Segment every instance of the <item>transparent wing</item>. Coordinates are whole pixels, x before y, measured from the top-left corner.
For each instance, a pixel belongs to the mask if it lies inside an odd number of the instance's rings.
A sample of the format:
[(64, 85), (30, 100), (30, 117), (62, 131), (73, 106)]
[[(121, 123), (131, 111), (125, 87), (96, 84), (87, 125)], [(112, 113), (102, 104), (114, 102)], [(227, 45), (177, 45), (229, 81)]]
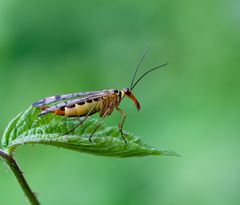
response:
[(37, 107), (43, 106), (49, 104), (56, 102), (58, 102), (66, 99), (77, 98), (85, 98), (89, 96), (98, 95), (108, 92), (113, 90), (102, 90), (100, 91), (91, 91), (75, 93), (61, 95), (57, 95), (44, 98), (41, 99), (32, 104), (32, 106)]

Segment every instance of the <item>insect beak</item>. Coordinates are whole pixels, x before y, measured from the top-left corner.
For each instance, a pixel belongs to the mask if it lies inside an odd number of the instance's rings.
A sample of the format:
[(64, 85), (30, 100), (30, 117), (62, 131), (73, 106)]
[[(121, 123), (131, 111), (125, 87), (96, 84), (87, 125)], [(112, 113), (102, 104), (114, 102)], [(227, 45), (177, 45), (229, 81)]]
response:
[(140, 111), (140, 105), (138, 101), (134, 95), (133, 96), (132, 92), (128, 92), (130, 93), (126, 93), (126, 96), (130, 98), (134, 103), (138, 111), (139, 109)]

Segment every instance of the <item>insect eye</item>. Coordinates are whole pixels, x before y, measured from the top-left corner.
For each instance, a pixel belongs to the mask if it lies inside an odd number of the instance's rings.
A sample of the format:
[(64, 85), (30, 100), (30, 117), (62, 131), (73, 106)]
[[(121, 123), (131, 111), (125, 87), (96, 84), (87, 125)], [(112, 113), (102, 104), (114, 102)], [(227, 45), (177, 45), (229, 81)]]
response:
[(127, 96), (128, 95), (131, 93), (131, 92), (129, 88), (124, 88), (123, 90)]

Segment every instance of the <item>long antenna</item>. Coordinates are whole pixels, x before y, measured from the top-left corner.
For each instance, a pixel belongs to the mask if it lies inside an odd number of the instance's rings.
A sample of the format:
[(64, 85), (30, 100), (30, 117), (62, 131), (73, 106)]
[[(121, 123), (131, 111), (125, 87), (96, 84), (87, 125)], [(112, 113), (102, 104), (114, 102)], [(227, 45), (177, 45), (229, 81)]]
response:
[(130, 88), (132, 88), (136, 75), (141, 64), (147, 53), (149, 49), (150, 45), (148, 44), (145, 49), (144, 53), (139, 62), (137, 65), (136, 69), (131, 82)]
[(160, 65), (153, 68), (144, 73), (134, 84), (134, 85), (129, 88), (132, 90), (133, 90), (133, 89), (142, 78), (149, 73), (157, 69), (165, 66), (169, 64), (170, 63), (167, 63)]

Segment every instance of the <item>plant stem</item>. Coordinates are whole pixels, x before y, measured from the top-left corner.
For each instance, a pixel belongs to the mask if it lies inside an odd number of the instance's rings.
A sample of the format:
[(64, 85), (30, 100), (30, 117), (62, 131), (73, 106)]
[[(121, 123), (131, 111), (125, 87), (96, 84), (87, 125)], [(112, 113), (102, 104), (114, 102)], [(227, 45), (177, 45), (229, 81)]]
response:
[(32, 205), (40, 205), (40, 204), (35, 194), (33, 193), (25, 179), (22, 172), (14, 159), (14, 158), (3, 150), (0, 149), (0, 157), (3, 158), (14, 174), (17, 180), (25, 194), (29, 201)]

